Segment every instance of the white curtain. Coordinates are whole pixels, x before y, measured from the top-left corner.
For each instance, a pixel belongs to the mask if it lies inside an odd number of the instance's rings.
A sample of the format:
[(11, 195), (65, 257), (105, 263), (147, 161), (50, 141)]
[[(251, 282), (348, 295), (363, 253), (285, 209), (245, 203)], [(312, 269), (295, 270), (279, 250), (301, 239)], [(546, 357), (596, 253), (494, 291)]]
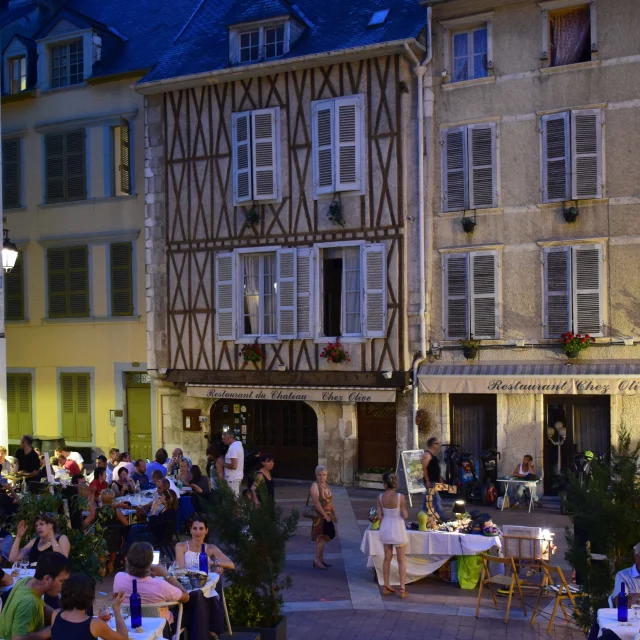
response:
[(359, 334), (361, 330), (361, 288), (360, 265), (360, 248), (358, 247), (344, 249), (343, 267), (345, 271), (345, 302), (346, 306), (345, 311), (345, 334)]
[(551, 66), (562, 66), (588, 60), (588, 53), (590, 49), (590, 9), (586, 8), (551, 17), (552, 57)]
[(244, 274), (244, 333), (250, 335), (255, 335), (259, 333), (259, 278), (260, 256), (245, 255), (243, 260)]

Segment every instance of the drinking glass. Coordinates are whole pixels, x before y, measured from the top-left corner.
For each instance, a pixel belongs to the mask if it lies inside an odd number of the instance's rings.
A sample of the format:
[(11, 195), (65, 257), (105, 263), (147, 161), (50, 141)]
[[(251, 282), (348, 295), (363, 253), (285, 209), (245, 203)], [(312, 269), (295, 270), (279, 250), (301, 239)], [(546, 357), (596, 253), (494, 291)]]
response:
[(24, 556), (23, 556), (20, 563), (21, 571), (22, 574), (25, 575), (30, 564), (29, 557), (30, 556), (26, 555)]
[(638, 616), (640, 612), (640, 603), (636, 602), (633, 602), (631, 606), (633, 614), (633, 618), (635, 622), (636, 621), (638, 620)]
[(109, 606), (104, 605), (99, 608), (98, 614), (98, 618), (108, 623), (110, 621), (111, 617), (111, 611), (109, 607)]

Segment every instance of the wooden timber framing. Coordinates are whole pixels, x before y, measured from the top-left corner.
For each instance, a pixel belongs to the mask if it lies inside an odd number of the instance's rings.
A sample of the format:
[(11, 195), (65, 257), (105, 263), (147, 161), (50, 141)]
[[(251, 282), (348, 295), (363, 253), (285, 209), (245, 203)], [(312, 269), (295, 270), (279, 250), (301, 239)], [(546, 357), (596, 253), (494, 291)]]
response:
[[(411, 108), (411, 77), (406, 59), (393, 55), (175, 91), (163, 94), (165, 225), (167, 284), (167, 338), (170, 370), (177, 371), (276, 372), (278, 365), (286, 365), (289, 372), (348, 372), (374, 375), (383, 371), (405, 372), (408, 367), (404, 218), (406, 214), (406, 181), (405, 170)], [(346, 345), (352, 358), (352, 364), (333, 369), (319, 356), (323, 346), (312, 339), (283, 341), (264, 345), (266, 359), (257, 365), (245, 364), (234, 341), (215, 341), (215, 307), (214, 267), (216, 251), (259, 246), (308, 246), (317, 243), (355, 240), (382, 242), (386, 245), (387, 277), (387, 336)], [(365, 194), (342, 196), (346, 227), (332, 226), (326, 215), (331, 198), (313, 199), (312, 178), (311, 102), (316, 100), (355, 94), (365, 95)], [(246, 206), (233, 206), (231, 120), (233, 112), (280, 106), (281, 134), (280, 171), (283, 201), (259, 206), (260, 222), (254, 229), (245, 222)], [(180, 381), (194, 378), (186, 373)]]

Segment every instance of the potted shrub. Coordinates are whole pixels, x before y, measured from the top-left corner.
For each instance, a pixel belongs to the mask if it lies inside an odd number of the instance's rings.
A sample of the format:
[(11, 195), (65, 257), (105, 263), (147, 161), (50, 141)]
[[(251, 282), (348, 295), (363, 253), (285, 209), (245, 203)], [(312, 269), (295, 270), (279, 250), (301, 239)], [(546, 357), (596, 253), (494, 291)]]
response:
[(254, 227), (258, 225), (260, 221), (260, 215), (256, 205), (252, 205), (250, 209), (245, 212), (245, 219), (247, 226)]
[(329, 363), (339, 364), (344, 362), (349, 363), (351, 362), (349, 354), (344, 348), (338, 339), (335, 343), (328, 343), (324, 348), (320, 354), (320, 358), (325, 358)]
[(579, 333), (575, 334), (572, 332), (568, 332), (562, 335), (561, 341), (564, 353), (566, 354), (569, 359), (573, 359), (578, 358), (581, 351), (588, 349), (591, 342), (595, 342), (595, 338), (592, 338), (589, 334), (583, 335)]
[(460, 343), (462, 347), (464, 357), (469, 360), (474, 360), (477, 356), (479, 349), (480, 344), (479, 341), (473, 339), (471, 335), (469, 340), (461, 340)]
[(477, 223), (475, 213), (473, 218), (463, 215), (462, 221), (461, 221), (463, 229), (466, 233), (472, 233), (474, 230)]
[(337, 198), (334, 194), (334, 200), (330, 203), (328, 211), (328, 218), (334, 225), (344, 227), (345, 225), (345, 221), (343, 216), (340, 198), (338, 193)]
[(259, 344), (256, 343), (244, 345), (240, 351), (240, 355), (243, 357), (245, 364), (250, 362), (256, 364), (264, 360), (264, 352), (262, 348)]
[(295, 534), (298, 522), (298, 514), (296, 510), (285, 516), (281, 508), (267, 498), (265, 485), (259, 487), (263, 494), (260, 508), (255, 508), (251, 501), (243, 498), (237, 499), (226, 483), (222, 482), (216, 503), (208, 502), (205, 507), (205, 517), (217, 543), (221, 545), (233, 560), (236, 566), (236, 571), (226, 573), (225, 577), (231, 584), (225, 588), (225, 597), (233, 630), (259, 632), (263, 640), (286, 640), (286, 618), (282, 615), (283, 602), (282, 593), (291, 586), (291, 576), (282, 576), (286, 555), (286, 544)]
[(571, 223), (575, 222), (579, 214), (578, 208), (575, 204), (569, 207), (565, 207), (563, 210), (563, 214), (566, 222)]

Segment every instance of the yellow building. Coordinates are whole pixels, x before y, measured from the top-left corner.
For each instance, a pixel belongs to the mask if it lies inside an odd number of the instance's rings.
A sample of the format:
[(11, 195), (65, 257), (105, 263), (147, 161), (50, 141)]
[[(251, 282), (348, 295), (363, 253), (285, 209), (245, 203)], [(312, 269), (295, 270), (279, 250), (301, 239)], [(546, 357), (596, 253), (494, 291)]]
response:
[(150, 456), (160, 444), (150, 426), (155, 422), (155, 397), (146, 370), (144, 250), (144, 157), (143, 98), (130, 87), (154, 61), (154, 46), (170, 35), (164, 25), (155, 31), (152, 17), (135, 27), (121, 25), (115, 8), (88, 1), (85, 16), (62, 8), (54, 13), (34, 3), (31, 13), (16, 11), (21, 2), (10, 2), (7, 14), (21, 16), (2, 30), (3, 71), (2, 130), (4, 219), (11, 238), (21, 251), (16, 268), (5, 277), (8, 425), (10, 446), (16, 446), (22, 433), (33, 433), (37, 439), (62, 439), (85, 455), (114, 446), (131, 452), (133, 458)]

